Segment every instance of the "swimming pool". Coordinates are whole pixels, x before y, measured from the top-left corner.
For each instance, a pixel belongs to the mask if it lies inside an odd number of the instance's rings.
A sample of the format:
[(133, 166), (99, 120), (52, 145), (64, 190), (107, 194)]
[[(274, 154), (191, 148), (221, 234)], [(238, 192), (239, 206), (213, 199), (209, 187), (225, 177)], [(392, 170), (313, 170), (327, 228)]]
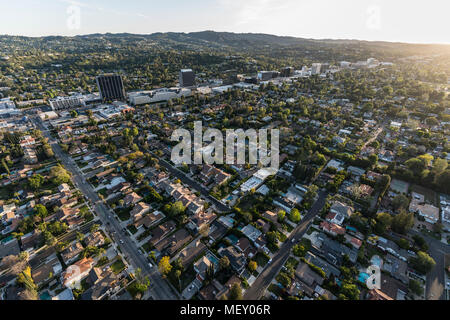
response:
[(51, 300), (52, 298), (48, 292), (49, 291), (46, 291), (40, 295), (40, 300)]
[(363, 272), (361, 272), (358, 277), (358, 281), (363, 282), (361, 283), (366, 283), (367, 279), (371, 276), (367, 273)]
[(383, 261), (378, 255), (374, 255), (371, 259), (372, 260), (370, 260), (372, 264), (378, 266), (380, 268), (381, 268)]

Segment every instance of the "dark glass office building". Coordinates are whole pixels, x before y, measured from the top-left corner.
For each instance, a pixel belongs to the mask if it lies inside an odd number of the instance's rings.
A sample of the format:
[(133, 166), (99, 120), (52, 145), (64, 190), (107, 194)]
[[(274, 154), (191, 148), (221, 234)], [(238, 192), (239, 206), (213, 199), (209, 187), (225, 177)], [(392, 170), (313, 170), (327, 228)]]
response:
[(104, 102), (109, 101), (126, 101), (126, 97), (122, 79), (121, 75), (110, 74), (105, 75), (101, 75), (96, 78), (97, 85), (100, 93), (101, 98)]
[(179, 79), (180, 87), (193, 87), (195, 84), (195, 73), (190, 69), (181, 69)]

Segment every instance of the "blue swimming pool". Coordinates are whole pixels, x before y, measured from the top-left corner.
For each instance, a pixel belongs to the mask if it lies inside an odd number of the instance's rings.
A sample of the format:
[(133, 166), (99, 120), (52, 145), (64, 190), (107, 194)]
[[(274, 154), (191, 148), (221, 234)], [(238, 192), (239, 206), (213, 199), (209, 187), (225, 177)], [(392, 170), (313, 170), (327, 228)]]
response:
[(49, 291), (46, 291), (40, 295), (40, 300), (51, 300), (52, 298), (48, 292)]
[(380, 269), (383, 261), (379, 256), (376, 255), (371, 258), (371, 263), (374, 265), (378, 266)]
[(366, 283), (367, 279), (371, 276), (367, 273), (363, 272), (361, 272), (358, 277), (358, 281), (363, 282), (361, 283)]

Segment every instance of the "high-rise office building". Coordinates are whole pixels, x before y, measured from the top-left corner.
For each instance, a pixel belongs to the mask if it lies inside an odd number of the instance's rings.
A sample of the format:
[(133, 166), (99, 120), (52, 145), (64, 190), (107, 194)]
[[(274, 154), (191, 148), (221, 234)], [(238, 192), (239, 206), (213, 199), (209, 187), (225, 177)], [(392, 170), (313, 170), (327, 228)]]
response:
[(273, 71), (259, 71), (257, 75), (258, 82), (259, 81), (267, 81), (272, 79), (273, 77)]
[(283, 77), (290, 77), (294, 75), (294, 68), (292, 67), (287, 67), (283, 69), (282, 68), (281, 75)]
[(191, 70), (193, 69), (181, 69), (180, 72), (179, 79), (180, 87), (193, 87), (195, 84), (195, 73)]
[(116, 100), (121, 101), (126, 101), (126, 95), (121, 75), (111, 74), (106, 74), (97, 77), (96, 80), (97, 84), (100, 94), (102, 101), (114, 101)]
[(311, 74), (313, 75), (317, 75), (321, 73), (321, 69), (322, 65), (321, 63), (313, 63), (311, 69)]

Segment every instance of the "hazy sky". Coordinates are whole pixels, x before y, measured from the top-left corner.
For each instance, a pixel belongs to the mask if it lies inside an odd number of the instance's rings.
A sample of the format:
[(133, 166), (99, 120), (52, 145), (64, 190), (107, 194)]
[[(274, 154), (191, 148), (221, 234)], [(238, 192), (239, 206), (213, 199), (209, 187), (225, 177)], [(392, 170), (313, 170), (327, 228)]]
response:
[(8, 34), (34, 36), (49, 35), (71, 35), (108, 32), (117, 33), (124, 32), (145, 34), (157, 32), (188, 32), (205, 30), (264, 33), (322, 39), (327, 38), (377, 40), (423, 43), (450, 43), (450, 0), (280, 0), (81, 0), (77, 1), (63, 0), (0, 0), (0, 34)]

